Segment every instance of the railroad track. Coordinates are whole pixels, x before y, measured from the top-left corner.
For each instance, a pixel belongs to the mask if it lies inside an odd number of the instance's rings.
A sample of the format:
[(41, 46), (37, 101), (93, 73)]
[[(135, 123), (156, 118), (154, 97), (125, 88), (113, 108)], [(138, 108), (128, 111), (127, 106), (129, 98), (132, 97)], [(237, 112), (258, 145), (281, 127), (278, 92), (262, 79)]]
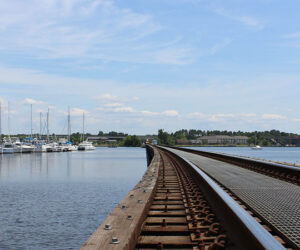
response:
[[(188, 165), (170, 153), (165, 151), (160, 151), (162, 162), (159, 174), (157, 186), (155, 194), (137, 242), (136, 249), (191, 249), (195, 250), (206, 249), (262, 249), (266, 248), (275, 249), (285, 248), (271, 237), (272, 236), (253, 221), (254, 225), (242, 225), (241, 227), (231, 224), (235, 222), (242, 223), (234, 217), (239, 215), (232, 213), (226, 214), (232, 218), (224, 220), (224, 211), (220, 213), (220, 210), (230, 209), (230, 205), (219, 204), (217, 208), (220, 197), (215, 197), (206, 193), (208, 189), (202, 187), (192, 168), (187, 166)], [(261, 242), (253, 232), (258, 229), (267, 238), (266, 242)], [(214, 200), (214, 202), (209, 202), (206, 197), (210, 196), (209, 200)], [(212, 193), (214, 187), (209, 187)], [(230, 201), (232, 206), (234, 201)]]
[(287, 249), (292, 247), (265, 224), (260, 224), (259, 219), (242, 204), (240, 205), (235, 201), (235, 197), (227, 193), (206, 174), (192, 163), (165, 149), (148, 147), (148, 155), (152, 156), (147, 160), (150, 164), (143, 178), (136, 186), (123, 200), (107, 218), (82, 247), (82, 250), (99, 249), (182, 249), (205, 250), (228, 249)]
[(161, 152), (162, 166), (160, 170), (156, 191), (151, 206), (149, 210), (136, 246), (137, 249), (147, 249), (151, 248), (162, 249), (167, 248), (180, 249), (184, 248), (191, 249), (203, 249), (207, 248), (212, 249), (223, 248), (227, 247), (231, 244), (228, 237), (221, 226), (217, 221), (216, 217), (208, 203), (205, 199), (199, 187), (191, 177), (183, 171), (175, 159), (167, 153), (163, 154)]

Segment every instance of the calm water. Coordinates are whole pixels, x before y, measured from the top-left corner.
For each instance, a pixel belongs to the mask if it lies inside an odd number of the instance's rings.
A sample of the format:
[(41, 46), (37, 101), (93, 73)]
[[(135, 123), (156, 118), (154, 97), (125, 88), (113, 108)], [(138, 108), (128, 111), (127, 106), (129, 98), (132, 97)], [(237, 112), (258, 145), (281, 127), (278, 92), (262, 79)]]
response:
[(190, 148), (198, 150), (209, 151), (220, 152), (230, 154), (242, 156), (246, 156), (253, 157), (261, 159), (293, 163), (300, 164), (300, 147), (265, 147), (261, 150), (253, 150), (249, 147), (192, 147)]
[[(82, 152), (31, 154), (0, 155), (0, 249), (77, 249), (82, 245), (113, 209), (135, 185), (141, 178), (146, 168), (146, 154), (144, 149), (138, 148), (98, 148), (96, 151)], [(249, 148), (235, 147), (201, 147), (196, 149), (205, 150), (272, 160), (300, 163), (300, 148), (265, 148), (261, 150), (253, 150)]]
[(144, 149), (138, 148), (98, 148), (94, 151), (84, 152), (30, 154), (0, 155), (0, 249), (77, 249), (87, 240), (90, 235), (101, 223), (112, 210), (135, 185), (142, 176), (146, 168), (146, 154)]

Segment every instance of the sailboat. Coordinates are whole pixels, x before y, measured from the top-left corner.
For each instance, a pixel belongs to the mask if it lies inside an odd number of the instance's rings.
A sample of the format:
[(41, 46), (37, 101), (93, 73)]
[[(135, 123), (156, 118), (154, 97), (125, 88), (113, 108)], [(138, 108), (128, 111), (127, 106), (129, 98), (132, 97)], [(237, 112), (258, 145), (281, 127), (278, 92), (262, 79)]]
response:
[[(34, 152), (34, 147), (30, 142), (29, 144), (23, 143), (18, 139), (20, 138), (14, 137), (13, 136), (12, 141), (14, 148), (14, 153), (29, 153)], [(26, 138), (23, 140), (29, 139), (33, 139), (31, 138)]]
[(2, 150), (3, 154), (10, 154), (14, 153), (14, 146), (12, 142), (11, 143), (10, 132), (10, 118), (9, 114), (10, 112), (9, 105), (9, 101), (8, 103), (8, 138), (4, 138), (4, 142), (2, 146)]
[(56, 145), (52, 143), (50, 143), (49, 132), (49, 108), (48, 108), (46, 124), (47, 126), (47, 140), (42, 140), (42, 113), (40, 113), (40, 136), (39, 140), (34, 139), (33, 143), (35, 146), (35, 152), (56, 152)]
[(78, 150), (95, 150), (95, 148), (92, 144), (92, 142), (87, 141), (89, 140), (84, 141), (84, 123), (85, 117), (83, 112), (83, 127), (82, 140), (83, 140), (78, 146)]
[(2, 111), (1, 113), (2, 109), (2, 105), (0, 101), (0, 154), (2, 154)]
[(71, 139), (71, 121), (70, 110), (70, 106), (68, 109), (68, 136), (67, 141), (63, 141), (62, 143), (67, 149), (67, 151), (76, 151), (77, 149), (77, 147), (73, 145), (72, 146)]
[(47, 147), (49, 147), (45, 144), (47, 143), (42, 139), (42, 112), (40, 112), (40, 126), (39, 139), (34, 139), (33, 142), (32, 142), (35, 147), (35, 152), (47, 152)]
[(24, 138), (24, 141), (22, 142), (16, 137), (12, 138), (13, 143), (14, 147), (14, 152), (17, 153), (29, 153), (34, 152), (35, 147), (34, 146), (32, 143), (33, 138), (32, 137), (33, 132), (32, 125), (32, 104), (30, 105), (31, 109), (31, 129), (30, 138)]
[(257, 138), (255, 135), (255, 147), (254, 145), (251, 149), (256, 150), (260, 150), (263, 148), (259, 145), (257, 145)]

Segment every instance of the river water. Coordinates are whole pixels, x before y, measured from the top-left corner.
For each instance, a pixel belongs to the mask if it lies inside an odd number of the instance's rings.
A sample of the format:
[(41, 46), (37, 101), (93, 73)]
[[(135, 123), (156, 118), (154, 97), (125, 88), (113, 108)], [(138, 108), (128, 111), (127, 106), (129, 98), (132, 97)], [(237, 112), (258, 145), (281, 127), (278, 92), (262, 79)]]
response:
[[(145, 149), (139, 148), (98, 148), (94, 151), (83, 152), (28, 154), (0, 155), (0, 249), (78, 249), (109, 214), (113, 209), (134, 186), (140, 179), (146, 169), (146, 156)], [(233, 148), (225, 147), (202, 147), (197, 149), (254, 157), (278, 161), (283, 161), (300, 164), (300, 148), (265, 148), (261, 150), (253, 150), (249, 148), (237, 147)]]
[(140, 179), (146, 169), (146, 156), (145, 149), (139, 148), (98, 148), (94, 151), (82, 152), (53, 153), (0, 155), (0, 249), (78, 249), (109, 214), (113, 209), (134, 186)]
[(295, 164), (299, 164), (300, 166), (300, 147), (264, 147), (260, 150), (254, 150), (250, 148), (252, 147), (190, 147), (191, 149), (207, 151), (218, 152), (235, 155), (251, 157), (267, 160), (269, 160), (281, 162), (285, 162)]

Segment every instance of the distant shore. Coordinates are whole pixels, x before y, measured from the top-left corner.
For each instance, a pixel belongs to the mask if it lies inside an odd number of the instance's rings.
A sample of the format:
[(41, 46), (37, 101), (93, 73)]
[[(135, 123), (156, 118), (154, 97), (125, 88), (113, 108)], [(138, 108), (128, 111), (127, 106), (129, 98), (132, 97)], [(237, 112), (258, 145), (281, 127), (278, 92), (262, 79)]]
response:
[[(253, 147), (254, 145), (226, 145), (222, 145), (218, 144), (220, 145), (173, 145), (176, 147)], [(298, 146), (263, 146), (261, 147), (268, 148), (277, 148), (281, 147), (288, 148), (293, 148)]]

